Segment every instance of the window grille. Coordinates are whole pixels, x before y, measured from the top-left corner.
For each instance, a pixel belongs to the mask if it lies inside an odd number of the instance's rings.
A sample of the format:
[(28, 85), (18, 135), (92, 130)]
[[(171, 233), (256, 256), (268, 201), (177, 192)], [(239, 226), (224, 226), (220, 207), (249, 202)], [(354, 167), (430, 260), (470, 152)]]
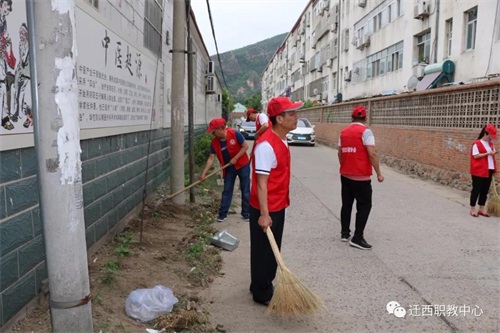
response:
[(144, 46), (150, 50), (159, 57), (161, 56), (162, 46), (161, 30), (162, 20), (162, 8), (160, 4), (157, 0), (146, 0), (145, 3), (144, 28)]

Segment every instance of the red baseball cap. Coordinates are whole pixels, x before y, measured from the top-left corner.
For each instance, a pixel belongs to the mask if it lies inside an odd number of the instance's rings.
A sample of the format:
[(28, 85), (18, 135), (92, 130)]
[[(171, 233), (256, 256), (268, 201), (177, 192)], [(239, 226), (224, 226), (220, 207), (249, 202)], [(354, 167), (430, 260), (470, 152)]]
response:
[(366, 118), (367, 113), (366, 112), (366, 108), (363, 106), (355, 106), (353, 109), (352, 113), (352, 117), (357, 118)]
[(207, 134), (212, 133), (215, 129), (220, 128), (226, 125), (226, 120), (223, 118), (215, 118), (210, 121), (208, 129), (206, 131)]
[(255, 108), (249, 108), (246, 112), (247, 118), (246, 120), (247, 122), (251, 120), (249, 118), (250, 114), (257, 112), (253, 109)]
[(303, 106), (303, 102), (292, 102), (289, 98), (285, 97), (275, 97), (270, 100), (267, 107), (267, 113), (269, 117), (273, 117), (278, 115), (284, 112), (293, 111), (299, 109)]
[(497, 129), (494, 125), (490, 124), (488, 124), (487, 126), (486, 124), (485, 131), (489, 134), (492, 139), (497, 139)]

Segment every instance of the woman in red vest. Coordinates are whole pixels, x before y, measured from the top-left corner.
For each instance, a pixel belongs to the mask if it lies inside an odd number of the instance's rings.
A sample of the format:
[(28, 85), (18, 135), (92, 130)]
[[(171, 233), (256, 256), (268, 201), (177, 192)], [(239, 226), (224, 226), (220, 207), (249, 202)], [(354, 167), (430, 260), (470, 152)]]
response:
[(250, 173), (249, 159), (247, 154), (248, 144), (241, 133), (231, 128), (226, 128), (226, 121), (222, 118), (215, 118), (210, 121), (206, 134), (213, 132), (214, 136), (211, 142), (210, 151), (210, 155), (207, 161), (204, 169), (199, 178), (202, 180), (206, 178), (206, 174), (211, 167), (216, 155), (221, 165), (231, 164), (232, 165), (223, 170), (224, 180), (224, 189), (222, 195), (217, 222), (223, 222), (226, 218), (231, 204), (236, 177), (239, 176), (242, 200), (241, 205), (241, 213), (242, 217), (245, 221), (249, 220)]
[[(493, 124), (488, 124), (482, 128), (482, 131), (472, 147), (470, 158), (470, 171), (472, 178), (472, 188), (470, 198), (470, 207), (471, 205), (470, 215), (474, 217), (482, 216), (489, 217), (485, 210), (485, 205), (493, 174), (497, 171), (495, 158), (496, 150), (491, 140), (497, 139), (497, 129)], [(479, 209), (476, 213), (476, 203), (479, 203)]]

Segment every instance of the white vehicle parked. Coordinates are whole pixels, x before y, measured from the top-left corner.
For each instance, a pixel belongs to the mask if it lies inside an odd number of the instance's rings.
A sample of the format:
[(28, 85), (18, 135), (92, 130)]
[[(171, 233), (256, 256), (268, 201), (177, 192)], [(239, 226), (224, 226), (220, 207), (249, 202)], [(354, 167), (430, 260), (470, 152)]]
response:
[(308, 119), (304, 118), (299, 118), (297, 124), (297, 128), (287, 134), (287, 140), (289, 144), (303, 144), (313, 146), (315, 145), (315, 141), (316, 139), (314, 130), (315, 126), (310, 123)]

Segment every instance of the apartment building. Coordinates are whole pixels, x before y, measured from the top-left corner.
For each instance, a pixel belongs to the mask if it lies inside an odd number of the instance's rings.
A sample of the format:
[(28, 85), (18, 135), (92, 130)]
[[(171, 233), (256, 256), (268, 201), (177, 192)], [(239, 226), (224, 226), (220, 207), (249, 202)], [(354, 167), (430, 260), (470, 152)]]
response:
[(430, 89), (439, 85), (468, 83), (500, 75), (500, 5), (498, 0), (447, 1), (443, 0), (318, 0), (308, 2), (305, 9), (264, 71), (262, 82), (262, 101), (264, 106), (272, 96), (285, 95), (295, 100), (312, 101), (329, 104), (340, 98), (347, 100), (418, 90)]

